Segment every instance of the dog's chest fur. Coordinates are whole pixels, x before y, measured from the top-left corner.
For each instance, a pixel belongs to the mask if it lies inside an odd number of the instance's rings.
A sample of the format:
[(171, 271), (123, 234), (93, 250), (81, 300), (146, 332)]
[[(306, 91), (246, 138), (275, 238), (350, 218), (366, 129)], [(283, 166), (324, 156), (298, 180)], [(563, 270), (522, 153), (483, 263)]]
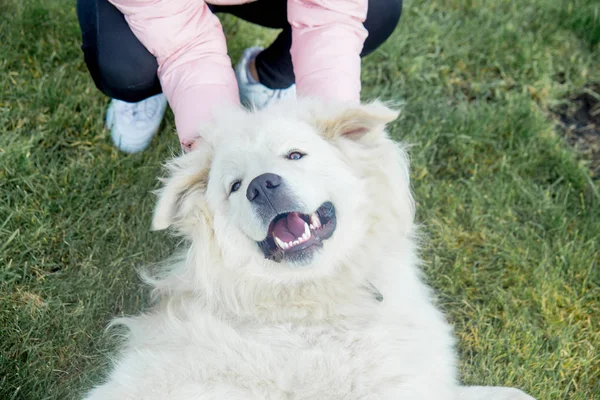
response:
[(386, 388), (412, 384), (416, 375), (420, 375), (420, 359), (427, 357), (429, 341), (425, 332), (432, 330), (409, 317), (402, 318), (402, 310), (372, 298), (363, 298), (364, 304), (347, 306), (342, 315), (311, 321), (277, 323), (273, 322), (228, 320), (210, 313), (193, 313), (176, 323), (167, 319), (164, 313), (158, 314), (147, 321), (148, 327), (162, 326), (165, 331), (149, 335), (145, 328), (143, 343), (139, 343), (141, 351), (152, 348), (148, 365), (152, 365), (151, 358), (160, 357), (162, 365), (155, 364), (157, 379), (170, 387), (157, 388), (157, 391), (171, 393), (189, 389), (190, 393), (200, 393), (205, 390), (218, 393), (220, 385), (225, 385), (232, 398), (289, 399), (357, 399), (380, 398), (376, 393)]

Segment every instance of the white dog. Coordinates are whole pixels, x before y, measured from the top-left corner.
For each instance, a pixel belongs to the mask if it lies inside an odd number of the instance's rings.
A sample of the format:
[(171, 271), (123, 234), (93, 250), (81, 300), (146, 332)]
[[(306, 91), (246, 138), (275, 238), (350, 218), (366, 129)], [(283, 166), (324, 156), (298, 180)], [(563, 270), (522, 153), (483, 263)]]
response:
[(396, 118), (398, 114), (379, 103), (350, 107), (308, 101), (281, 103), (261, 112), (234, 111), (201, 131), (203, 140), (197, 149), (170, 162), (153, 220), (154, 229), (172, 228), (191, 243), (186, 254), (162, 276), (151, 280), (159, 301), (153, 312), (116, 321), (129, 329), (127, 343), (107, 382), (91, 391), (87, 399), (260, 400), (332, 400), (336, 399), (429, 400), (524, 400), (533, 398), (516, 389), (493, 387), (464, 387), (458, 386), (451, 328), (432, 302), (431, 292), (421, 281), (415, 243), (414, 206), (409, 185), (409, 168), (406, 153), (385, 135), (385, 125)]

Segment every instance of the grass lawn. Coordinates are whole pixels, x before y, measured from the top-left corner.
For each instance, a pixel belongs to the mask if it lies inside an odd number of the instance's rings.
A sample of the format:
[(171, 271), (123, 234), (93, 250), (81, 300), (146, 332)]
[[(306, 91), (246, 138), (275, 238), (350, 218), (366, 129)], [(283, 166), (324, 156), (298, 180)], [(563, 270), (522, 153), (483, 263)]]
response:
[[(439, 302), (456, 327), (461, 355), (460, 374), (465, 383), (518, 386), (540, 399), (600, 399), (600, 186), (590, 176), (586, 165), (558, 134), (548, 112), (567, 95), (600, 78), (600, 4), (594, 0), (407, 0), (400, 26), (387, 44), (363, 62), (364, 97), (406, 101), (405, 112), (392, 129), (394, 137), (412, 143), (413, 183), (418, 205), (418, 217), (426, 237), (423, 253), (427, 278), (439, 294)], [(148, 299), (134, 272), (136, 267), (159, 261), (168, 255), (176, 244), (167, 234), (148, 232), (159, 166), (178, 147), (171, 113), (150, 151), (130, 157), (115, 151), (102, 125), (107, 100), (95, 88), (83, 63), (74, 0), (1, 0), (0, 9), (0, 399), (74, 399), (100, 379), (117, 340), (102, 331), (111, 316), (138, 311)], [(274, 33), (226, 17), (224, 23), (234, 61), (246, 46), (268, 42)]]

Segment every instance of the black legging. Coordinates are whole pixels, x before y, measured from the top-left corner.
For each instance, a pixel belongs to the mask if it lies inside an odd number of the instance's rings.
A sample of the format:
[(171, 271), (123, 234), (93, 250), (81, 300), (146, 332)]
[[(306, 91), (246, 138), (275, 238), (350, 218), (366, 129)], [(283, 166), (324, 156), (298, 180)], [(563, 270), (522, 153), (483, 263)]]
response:
[[(82, 32), (82, 48), (87, 66), (98, 89), (108, 96), (128, 102), (137, 102), (162, 92), (157, 75), (158, 64), (156, 59), (141, 43), (134, 35), (121, 12), (107, 0), (77, 0), (77, 13)], [(257, 56), (256, 65), (260, 82), (271, 89), (284, 89), (294, 83), (294, 75), (290, 53), (291, 43), (291, 28), (287, 20), (287, 0), (259, 0), (254, 2), (233, 6), (211, 6), (212, 11), (216, 13), (222, 12), (231, 14), (252, 23), (271, 28), (283, 29), (281, 33), (271, 45)], [(399, 20), (402, 8), (402, 0), (369, 0), (367, 17), (364, 24), (369, 34), (365, 42), (361, 56), (366, 56), (377, 48), (391, 35)]]

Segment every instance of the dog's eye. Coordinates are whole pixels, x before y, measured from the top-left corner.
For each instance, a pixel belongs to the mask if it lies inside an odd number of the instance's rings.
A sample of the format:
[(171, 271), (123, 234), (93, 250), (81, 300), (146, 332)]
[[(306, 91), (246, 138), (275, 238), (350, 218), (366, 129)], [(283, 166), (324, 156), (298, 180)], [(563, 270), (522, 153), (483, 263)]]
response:
[(233, 183), (230, 190), (230, 193), (233, 193), (239, 190), (241, 186), (241, 181), (237, 181)]
[(291, 160), (298, 160), (306, 155), (298, 151), (291, 151), (287, 156), (288, 159)]

